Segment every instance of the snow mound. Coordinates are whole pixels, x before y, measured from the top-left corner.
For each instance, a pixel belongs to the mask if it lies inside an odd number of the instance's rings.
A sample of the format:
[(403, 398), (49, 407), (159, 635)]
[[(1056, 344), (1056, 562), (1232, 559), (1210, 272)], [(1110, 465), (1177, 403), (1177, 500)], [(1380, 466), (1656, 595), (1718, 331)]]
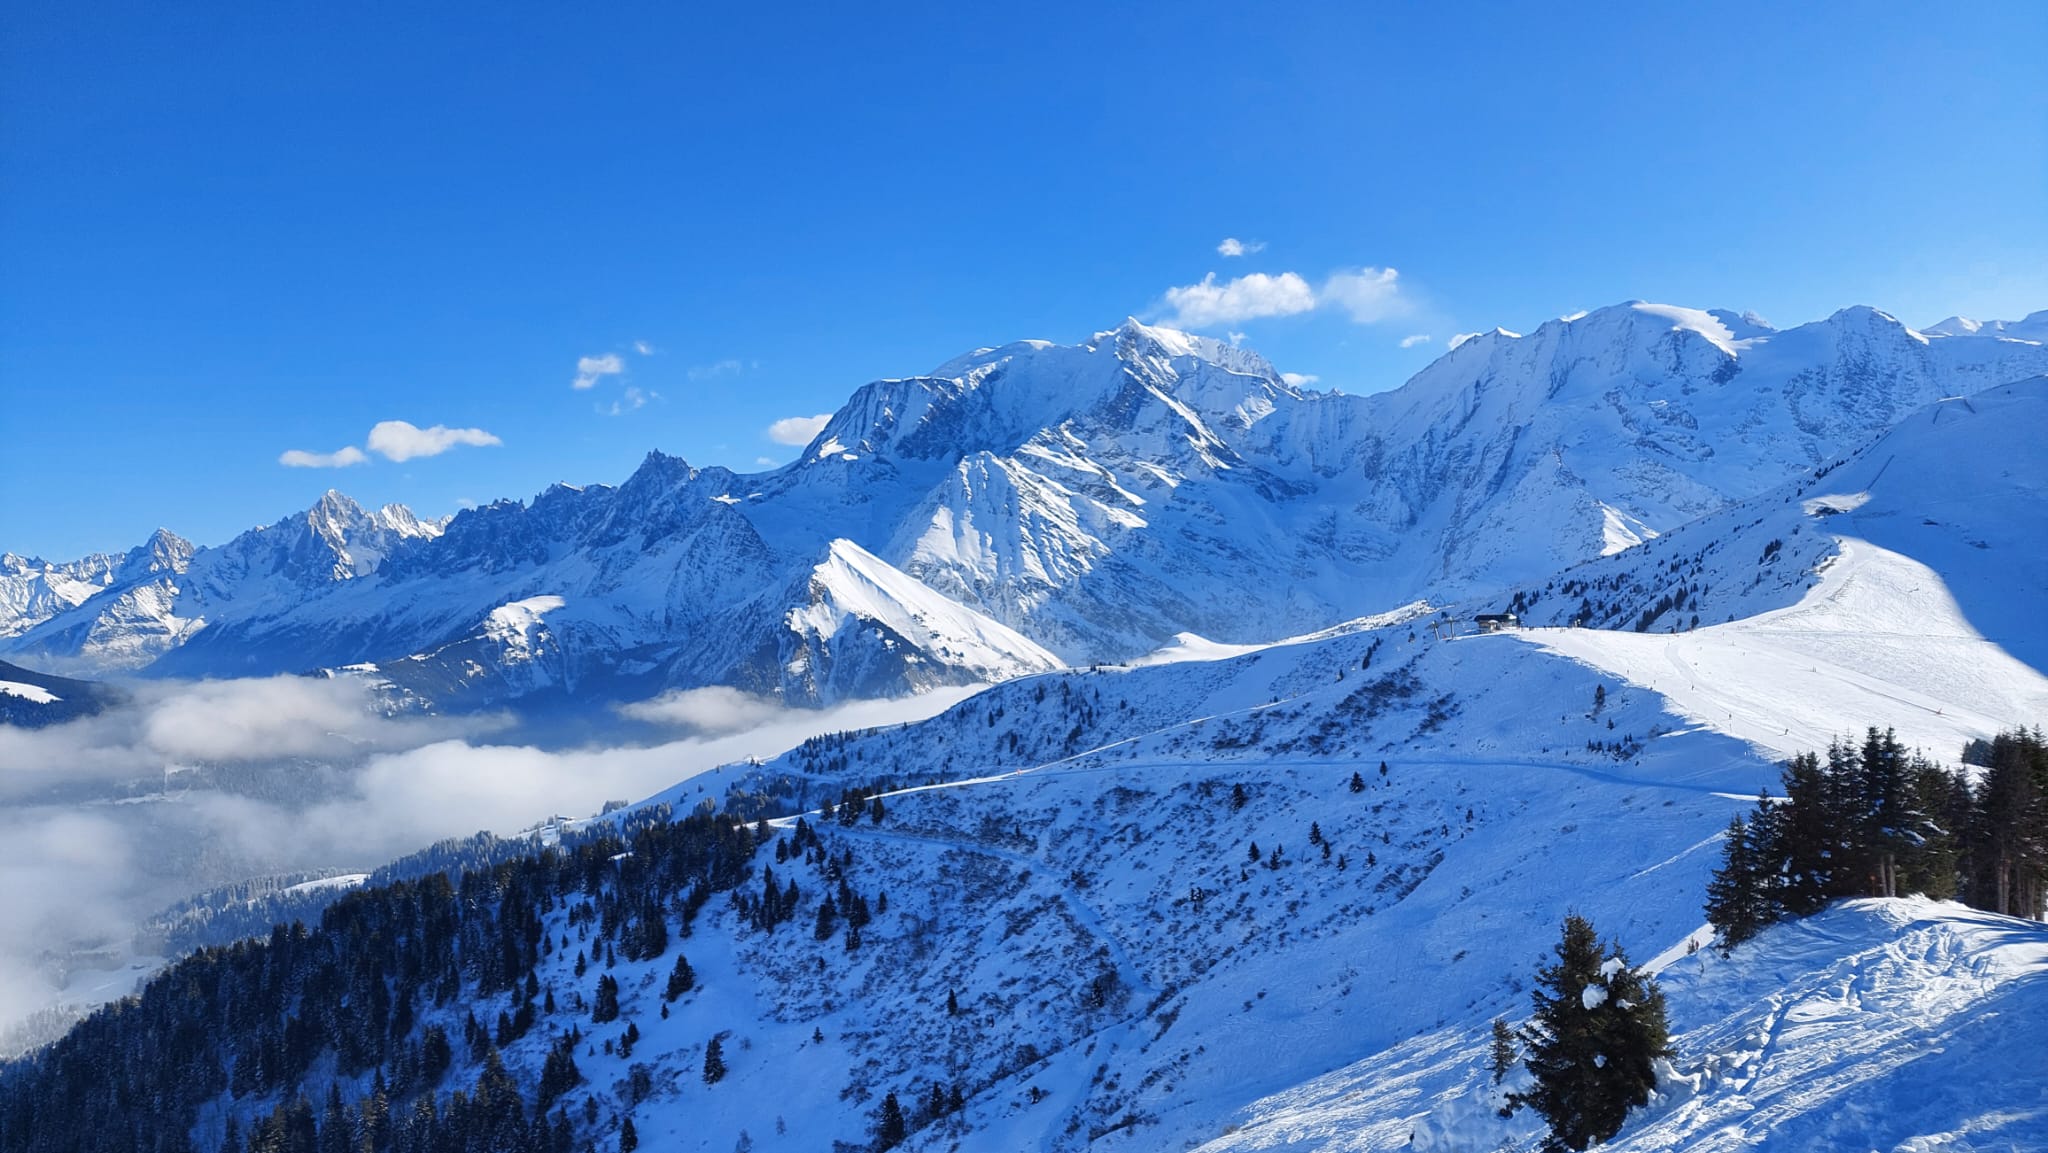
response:
[(1191, 632), (1183, 632), (1176, 635), (1171, 643), (1132, 662), (1132, 667), (1143, 667), (1193, 661), (1216, 661), (1256, 651), (1266, 646), (1256, 645), (1230, 644), (1213, 641)]

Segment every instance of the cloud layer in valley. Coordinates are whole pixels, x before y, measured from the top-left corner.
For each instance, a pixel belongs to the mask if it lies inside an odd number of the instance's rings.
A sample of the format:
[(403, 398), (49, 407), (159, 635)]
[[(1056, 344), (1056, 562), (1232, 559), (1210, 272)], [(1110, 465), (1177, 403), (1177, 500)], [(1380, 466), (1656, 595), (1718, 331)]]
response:
[(502, 720), (381, 716), (366, 685), (353, 679), (276, 678), (135, 685), (129, 702), (98, 716), (38, 730), (0, 726), (0, 907), (9, 911), (9, 933), (0, 936), (0, 1032), (62, 999), (105, 999), (126, 989), (117, 975), (106, 988), (59, 988), (79, 949), (105, 949), (117, 969), (139, 920), (200, 889), (252, 877), (308, 869), (367, 869), (442, 839), (484, 830), (511, 833), (551, 814), (588, 815), (608, 800), (644, 798), (714, 766), (774, 754), (819, 733), (907, 721), (934, 714), (972, 692), (962, 688), (899, 701), (866, 702), (823, 711), (785, 709), (770, 700), (723, 688), (675, 692), (619, 710), (654, 734), (646, 746), (555, 749), (492, 741)]

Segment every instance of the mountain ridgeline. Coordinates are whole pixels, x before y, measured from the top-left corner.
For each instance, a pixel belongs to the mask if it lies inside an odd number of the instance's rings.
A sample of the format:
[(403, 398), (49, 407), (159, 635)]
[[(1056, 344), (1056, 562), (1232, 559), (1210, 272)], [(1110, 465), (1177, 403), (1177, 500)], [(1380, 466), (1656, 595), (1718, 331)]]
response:
[(377, 679), (395, 705), (457, 710), (521, 701), (632, 699), (715, 683), (813, 705), (1138, 657), (1189, 631), (1222, 642), (1267, 642), (1415, 600), (1490, 594), (1661, 534), (1843, 456), (1921, 405), (2048, 371), (2048, 350), (2025, 327), (1946, 324), (1923, 334), (1867, 307), (1780, 332), (1752, 317), (1635, 303), (1547, 323), (1526, 337), (1499, 330), (1464, 341), (1397, 390), (1363, 397), (1305, 390), (1248, 349), (1132, 322), (1073, 347), (1027, 342), (973, 352), (924, 375), (863, 386), (791, 464), (760, 474), (697, 467), (655, 452), (621, 485), (568, 486), (427, 521), (398, 506), (367, 511), (340, 494), (218, 547), (197, 548), (165, 531), (131, 552), (64, 563), (0, 557), (0, 654), (52, 672), (187, 676), (340, 670)]

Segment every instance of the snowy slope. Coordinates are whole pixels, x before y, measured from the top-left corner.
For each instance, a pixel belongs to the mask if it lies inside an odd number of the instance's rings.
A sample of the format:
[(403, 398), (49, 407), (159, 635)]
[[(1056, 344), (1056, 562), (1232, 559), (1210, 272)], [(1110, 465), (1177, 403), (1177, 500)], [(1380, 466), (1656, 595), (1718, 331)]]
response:
[[(2011, 564), (1998, 548), (1921, 549), (1932, 565), (1836, 529), (1856, 515), (1944, 530), (1930, 539), (2026, 543), (2038, 465), (1985, 451), (1941, 481), (1891, 482), (1892, 470), (2030, 429), (2037, 383), (1975, 398), (1977, 429), (1938, 404), (1812, 487), (1730, 515), (1761, 531), (1778, 515), (1826, 542), (1799, 554), (1824, 571), (1785, 574), (1758, 615), (1672, 634), (1577, 628), (1445, 639), (1422, 618), (1233, 653), (1187, 637), (1146, 667), (1016, 680), (913, 728), (813, 743), (771, 763), (688, 781), (666, 799), (687, 803), (726, 782), (734, 799), (777, 798), (808, 806), (845, 784), (890, 784), (887, 818), (823, 834), (863, 894), (890, 896), (858, 953), (808, 937), (808, 904), (791, 926), (765, 937), (728, 920), (689, 955), (718, 991), (642, 1028), (650, 1059), (682, 1070), (635, 1124), (674, 1147), (711, 1149), (776, 1132), (802, 1148), (856, 1140), (884, 1090), (912, 1101), (934, 1082), (966, 1086), (968, 1111), (913, 1134), (907, 1148), (1533, 1149), (1535, 1119), (1501, 1120), (1483, 1066), (1486, 1023), (1527, 1013), (1527, 982), (1571, 908), (1665, 972), (1677, 1051), (1658, 1097), (1623, 1132), (1618, 1149), (2048, 1149), (2048, 1097), (2030, 1071), (2043, 1049), (2027, 1023), (2048, 996), (2048, 930), (1927, 901), (1861, 902), (1769, 933), (1728, 959), (1687, 953), (1725, 820), (1776, 779), (1775, 758), (1878, 723), (1950, 761), (1963, 741), (2042, 716), (2048, 681), (1973, 627), (1944, 587), (1995, 588)], [(724, 1028), (739, 1084), (706, 1089), (688, 1078), (705, 1037)], [(1665, 573), (1692, 548), (1677, 534), (1645, 553)], [(777, 871), (815, 896), (821, 881), (794, 865)], [(1332, 846), (1329, 859), (1308, 841), (1311, 823)]]
[[(1687, 1149), (1707, 1139), (1811, 1150), (1925, 1137), (1955, 1148), (2043, 1148), (2048, 1112), (2022, 1061), (1979, 1081), (1959, 1071), (1994, 1045), (2041, 1051), (2011, 1016), (2048, 997), (2048, 939), (2040, 928), (1921, 902), (1866, 903), (1769, 934), (1733, 957), (1685, 957), (1722, 828), (1777, 771), (1746, 738), (1697, 723), (1654, 693), (1507, 635), (1446, 639), (1414, 620), (1214, 659), (1013, 680), (916, 726), (819, 740), (762, 766), (736, 766), (685, 782), (658, 800), (782, 797), (807, 807), (833, 865), (775, 864), (777, 887), (795, 880), (804, 896), (791, 922), (765, 934), (717, 901), (682, 948), (703, 985), (660, 1017), (658, 994), (672, 958), (616, 965), (624, 1012), (643, 1037), (630, 1062), (603, 1054), (601, 1029), (578, 1059), (599, 1102), (598, 1142), (629, 1112), (643, 1140), (672, 1149), (823, 1148), (866, 1140), (883, 1092), (910, 1102), (959, 1083), (967, 1109), (914, 1131), (905, 1148), (1491, 1149), (1530, 1146), (1531, 1119), (1500, 1123), (1483, 1069), (1486, 1022), (1526, 1012), (1528, 979), (1570, 908), (1666, 972), (1678, 1050), (1660, 1098), (1625, 1131), (1623, 1148)], [(857, 950), (810, 933), (817, 903), (840, 872), (879, 911)], [(815, 802), (844, 783), (889, 784), (885, 819), (822, 823)], [(1893, 716), (1863, 711), (1879, 700), (1841, 696), (1806, 699), (1802, 725), (1828, 734)], [(1981, 700), (1983, 672), (1967, 654), (1926, 692), (1951, 712)], [(715, 1034), (732, 1072), (709, 1088), (695, 1075)], [(506, 1060), (531, 1072), (547, 1044), (543, 1035), (514, 1045)], [(632, 1063), (651, 1072), (652, 1096), (634, 1103), (627, 1088)], [(1919, 1089), (1911, 1060), (1938, 1063), (1938, 1087)], [(580, 988), (560, 954), (542, 980)], [(1829, 625), (1788, 614), (1783, 629), (1828, 632)]]
[[(1662, 1068), (1660, 1089), (1605, 1148), (1620, 1153), (1752, 1150), (2037, 1150), (2048, 1146), (2048, 1085), (2037, 1074), (2042, 1046), (2034, 1027), (2048, 1009), (2048, 931), (2042, 925), (1921, 899), (1851, 901), (1807, 921), (1777, 926), (1725, 959), (1711, 950), (1671, 959), (1661, 968), (1677, 1055)], [(1256, 1103), (1243, 1113), (1238, 1132), (1199, 1147), (1208, 1153), (1276, 1148), (1344, 1150), (1481, 1150), (1533, 1148), (1542, 1129), (1527, 1113), (1506, 1121), (1495, 1114), (1501, 1095), (1482, 1066), (1483, 1031), (1471, 1027), (1429, 1033), (1368, 1059)]]
[[(2048, 572), (2038, 563), (2048, 532), (2048, 460), (2032, 444), (2048, 416), (2048, 378), (2038, 378), (1928, 405), (1853, 457), (1814, 477), (1690, 526), (1636, 550), (1575, 568), (1529, 593), (1521, 612), (1531, 623), (1562, 624), (1581, 617), (1616, 629), (1532, 629), (1517, 635), (1668, 695), (1686, 714), (1784, 755), (1824, 745), (1830, 732), (1813, 717), (1882, 712), (1911, 745), (1951, 750), (1964, 735), (2048, 712), (2040, 670), (2048, 665), (2048, 632), (2036, 610), (2048, 595)], [(1643, 632), (1630, 626), (1669, 602)]]

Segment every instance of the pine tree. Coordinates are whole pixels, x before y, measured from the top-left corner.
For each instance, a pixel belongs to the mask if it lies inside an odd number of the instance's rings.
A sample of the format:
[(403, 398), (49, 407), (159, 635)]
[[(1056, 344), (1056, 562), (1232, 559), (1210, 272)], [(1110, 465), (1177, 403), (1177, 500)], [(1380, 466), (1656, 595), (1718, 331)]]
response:
[(1538, 986), (1532, 993), (1535, 1013), (1523, 1032), (1527, 1065), (1536, 1080), (1530, 1092), (1509, 1095), (1510, 1109), (1532, 1106), (1550, 1125), (1543, 1152), (1580, 1151), (1617, 1133), (1629, 1109), (1643, 1105), (1655, 1083), (1653, 1060), (1668, 1053), (1664, 999), (1655, 984), (1630, 967), (1618, 948), (1601, 946), (1590, 922), (1574, 913), (1566, 917), (1555, 963), (1538, 971)]
[(1232, 785), (1231, 802), (1231, 809), (1240, 811), (1248, 802), (1248, 795), (1241, 782)]
[(639, 1139), (632, 1119), (628, 1117), (622, 1120), (618, 1141), (618, 1147), (619, 1153), (631, 1153), (639, 1147)]
[(619, 989), (617, 980), (609, 974), (601, 974), (597, 984), (592, 1013), (592, 1022), (597, 1023), (605, 1023), (615, 1020), (619, 1015), (618, 993)]
[(1834, 894), (1834, 872), (1846, 849), (1840, 833), (1832, 781), (1814, 754), (1804, 753), (1787, 763), (1782, 778), (1786, 794), (1783, 820), (1777, 821), (1778, 847), (1776, 859), (1765, 866), (1779, 874), (1780, 899), (1787, 913), (1799, 918), (1819, 911)]
[(1993, 740), (1972, 801), (1965, 851), (1971, 904), (1990, 911), (2031, 918), (2042, 917), (2044, 886), (2048, 886), (2048, 743), (2038, 730), (2000, 734)]
[(1901, 895), (1899, 884), (1900, 861), (1916, 843), (1926, 820), (1915, 808), (1907, 755), (1891, 728), (1881, 732), (1870, 726), (1860, 753), (1856, 778), (1856, 837), (1867, 865), (1863, 891), (1872, 896), (1895, 897)]
[(679, 952), (675, 963), (664, 990), (664, 1000), (671, 1003), (695, 988), (695, 974), (685, 955)]
[(1491, 1024), (1491, 1041), (1489, 1055), (1489, 1065), (1494, 1083), (1499, 1085), (1518, 1057), (1514, 1034), (1504, 1017), (1496, 1017)]
[(1366, 787), (1365, 780), (1359, 772), (1354, 771), (1349, 783), (1349, 788), (1352, 793), (1360, 793), (1364, 791)]
[(906, 1121), (896, 1094), (892, 1091), (886, 1095), (881, 1106), (876, 1145), (878, 1150), (886, 1150), (898, 1146), (907, 1136)]
[(702, 1076), (706, 1086), (714, 1084), (723, 1079), (728, 1069), (722, 1057), (722, 1043), (718, 1037), (714, 1036), (707, 1042), (703, 1066)]
[(1732, 819), (1724, 837), (1722, 863), (1708, 881), (1705, 908), (1706, 920), (1717, 932), (1724, 952), (1755, 936), (1772, 918), (1764, 896), (1762, 875), (1751, 824), (1738, 815)]

